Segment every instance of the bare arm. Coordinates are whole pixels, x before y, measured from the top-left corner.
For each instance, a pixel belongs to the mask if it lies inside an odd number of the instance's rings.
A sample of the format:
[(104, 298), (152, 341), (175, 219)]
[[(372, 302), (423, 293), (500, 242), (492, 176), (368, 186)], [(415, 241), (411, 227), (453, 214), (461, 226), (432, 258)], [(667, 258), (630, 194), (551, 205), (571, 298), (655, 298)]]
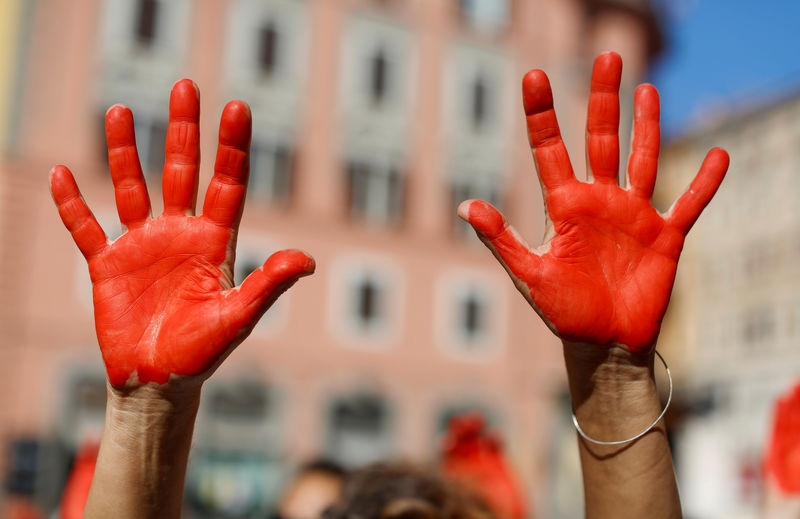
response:
[(249, 107), (241, 101), (230, 102), (222, 113), (214, 175), (207, 190), (202, 214), (195, 216), (199, 161), (199, 92), (190, 80), (181, 80), (172, 89), (163, 178), (164, 214), (152, 218), (149, 198), (136, 150), (132, 113), (128, 108), (117, 104), (105, 115), (109, 162), (120, 220), (128, 231), (111, 244), (84, 202), (70, 170), (59, 165), (50, 174), (51, 191), (62, 219), (88, 263), (93, 285), (95, 326), (108, 377), (108, 403), (105, 426), (93, 482), (85, 513), (86, 518), (179, 518), (187, 459), (202, 384), (246, 336), (269, 306), (299, 278), (314, 272), (314, 260), (301, 251), (287, 250), (275, 253), (237, 287), (233, 286), (235, 244), (248, 179), (251, 118)]
[[(656, 419), (662, 408), (654, 380), (652, 354), (634, 354), (623, 347), (613, 346), (604, 352), (593, 345), (563, 343), (564, 355), (575, 414), (584, 432), (592, 438), (600, 440), (622, 440), (637, 435)], [(587, 516), (599, 518), (613, 517), (681, 518), (680, 502), (674, 474), (671, 453), (662, 421), (648, 433), (632, 443), (614, 446), (597, 445), (578, 437), (583, 474)]]
[[(530, 248), (499, 211), (486, 202), (470, 199), (459, 206), (459, 215), (473, 226), (478, 236), (500, 262), (524, 297), (550, 328), (562, 339), (571, 395), (579, 422), (590, 437), (609, 442), (634, 437), (657, 417), (661, 409), (653, 378), (653, 354), (662, 318), (667, 307), (684, 238), (722, 181), (729, 161), (724, 150), (711, 149), (691, 186), (663, 216), (649, 204), (655, 183), (660, 139), (658, 92), (649, 84), (637, 88), (634, 103), (634, 134), (626, 186), (618, 186), (619, 158), (619, 90), (622, 62), (618, 55), (608, 52), (598, 57), (593, 68), (587, 123), (588, 183), (575, 178), (557, 123), (549, 81), (542, 70), (530, 71), (523, 80), (523, 99), (530, 142), (547, 209), (545, 241), (539, 248)], [(643, 437), (620, 447), (596, 446), (581, 440), (581, 456), (588, 518), (680, 518), (680, 505), (673, 472), (670, 450), (661, 424)]]

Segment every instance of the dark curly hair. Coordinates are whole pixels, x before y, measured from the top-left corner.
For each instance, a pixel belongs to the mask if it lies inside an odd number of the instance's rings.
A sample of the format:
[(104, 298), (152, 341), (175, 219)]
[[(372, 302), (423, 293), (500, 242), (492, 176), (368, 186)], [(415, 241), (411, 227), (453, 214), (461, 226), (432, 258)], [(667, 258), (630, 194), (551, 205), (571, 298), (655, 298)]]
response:
[(323, 519), (494, 519), (487, 506), (476, 496), (468, 492), (457, 484), (443, 479), (431, 471), (404, 463), (389, 463), (384, 462), (374, 464), (348, 474), (345, 479), (340, 503), (329, 508), (323, 515)]

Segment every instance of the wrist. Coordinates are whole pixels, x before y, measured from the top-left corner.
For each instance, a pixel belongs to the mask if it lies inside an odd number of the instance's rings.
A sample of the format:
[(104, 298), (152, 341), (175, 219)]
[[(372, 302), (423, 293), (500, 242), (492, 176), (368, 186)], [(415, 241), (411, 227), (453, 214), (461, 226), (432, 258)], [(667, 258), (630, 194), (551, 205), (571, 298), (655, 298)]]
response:
[(566, 366), (571, 385), (585, 390), (609, 392), (637, 392), (654, 386), (654, 350), (647, 353), (635, 353), (619, 345), (605, 346), (581, 343), (574, 343), (563, 341), (563, 352)]
[(662, 408), (655, 380), (653, 365), (654, 353), (638, 354), (619, 346), (604, 347), (564, 342), (564, 353), (573, 410), (581, 427), (589, 437), (604, 441), (616, 441), (635, 436), (641, 432), (658, 417)]
[(197, 385), (178, 388), (160, 386), (149, 384), (130, 389), (126, 388), (117, 388), (108, 383), (107, 394), (106, 427), (109, 433), (131, 443), (161, 437), (168, 438), (187, 434), (191, 436), (196, 415), (199, 408), (201, 386)]

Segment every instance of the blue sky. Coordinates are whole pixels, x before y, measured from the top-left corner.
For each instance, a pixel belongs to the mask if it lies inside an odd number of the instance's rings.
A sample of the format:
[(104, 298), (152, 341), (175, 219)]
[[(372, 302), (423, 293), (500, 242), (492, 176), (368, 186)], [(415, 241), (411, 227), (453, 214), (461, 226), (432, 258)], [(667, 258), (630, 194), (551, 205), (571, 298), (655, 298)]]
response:
[(667, 46), (654, 65), (649, 79), (661, 92), (663, 132), (668, 137), (687, 131), (705, 114), (758, 105), (794, 92), (800, 95), (800, 0), (653, 0), (662, 17)]

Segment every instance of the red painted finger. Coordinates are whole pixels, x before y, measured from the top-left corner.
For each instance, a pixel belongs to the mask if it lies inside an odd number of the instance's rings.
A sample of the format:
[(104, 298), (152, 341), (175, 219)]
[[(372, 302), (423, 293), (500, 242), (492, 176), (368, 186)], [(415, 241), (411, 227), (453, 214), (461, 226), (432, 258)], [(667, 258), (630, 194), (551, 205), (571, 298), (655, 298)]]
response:
[(660, 115), (659, 96), (656, 88), (648, 84), (644, 84), (637, 87), (634, 97), (634, 112), (633, 135), (631, 154), (628, 164), (628, 177), (630, 188), (636, 195), (649, 200), (653, 193), (656, 179), (660, 146), (660, 128), (659, 121)]
[(699, 171), (687, 191), (683, 193), (670, 210), (667, 217), (668, 222), (683, 232), (687, 233), (716, 192), (724, 177), (729, 164), (729, 157), (726, 151), (719, 148), (714, 148), (707, 154)]
[(622, 66), (622, 60), (618, 54), (611, 52), (600, 54), (594, 61), (588, 107), (587, 126), (587, 148), (588, 162), (590, 175), (600, 182), (616, 182), (619, 171), (619, 139), (618, 135), (620, 114), (619, 94)]
[(263, 265), (248, 275), (240, 287), (229, 290), (225, 296), (227, 305), (225, 311), (228, 317), (234, 324), (235, 329), (243, 329), (252, 324), (268, 309), (281, 294), (300, 278), (312, 274), (315, 269), (315, 263), (312, 257), (301, 251), (295, 250), (282, 250), (271, 255)]
[(237, 226), (241, 216), (246, 189), (249, 167), (249, 151), (252, 123), (250, 110), (247, 104), (241, 101), (233, 101), (228, 103), (223, 111), (220, 124), (219, 141), (214, 174), (206, 194), (203, 211), (204, 216), (221, 226), (232, 228)]
[(540, 179), (546, 190), (552, 190), (575, 179), (567, 151), (562, 139), (553, 104), (553, 97), (548, 78), (542, 70), (531, 70), (524, 76), (522, 84), (524, 109), (526, 114), (529, 142), (532, 149)]
[[(529, 246), (521, 238), (514, 228), (510, 226), (504, 216), (493, 206), (485, 201), (477, 200), (468, 200), (461, 203), (458, 209), (458, 215), (470, 224), (484, 243), (501, 263), (515, 282), (522, 281), (531, 291), (538, 282), (541, 266), (541, 258), (530, 250)], [(525, 297), (530, 297), (530, 291)]]
[(121, 223), (128, 228), (143, 224), (150, 215), (150, 202), (136, 147), (133, 115), (128, 107), (121, 105), (113, 105), (106, 114), (105, 123), (110, 172), (115, 189), (116, 204)]
[(108, 240), (103, 230), (85, 203), (72, 174), (66, 166), (56, 166), (50, 172), (49, 177), (51, 193), (63, 222), (66, 227), (70, 232), (75, 242), (87, 260), (99, 253), (108, 245)]
[(199, 91), (192, 80), (184, 79), (177, 82), (173, 87), (170, 98), (169, 119), (165, 149), (165, 164), (162, 179), (165, 214), (186, 214), (193, 215), (195, 209), (200, 156), (199, 141)]

